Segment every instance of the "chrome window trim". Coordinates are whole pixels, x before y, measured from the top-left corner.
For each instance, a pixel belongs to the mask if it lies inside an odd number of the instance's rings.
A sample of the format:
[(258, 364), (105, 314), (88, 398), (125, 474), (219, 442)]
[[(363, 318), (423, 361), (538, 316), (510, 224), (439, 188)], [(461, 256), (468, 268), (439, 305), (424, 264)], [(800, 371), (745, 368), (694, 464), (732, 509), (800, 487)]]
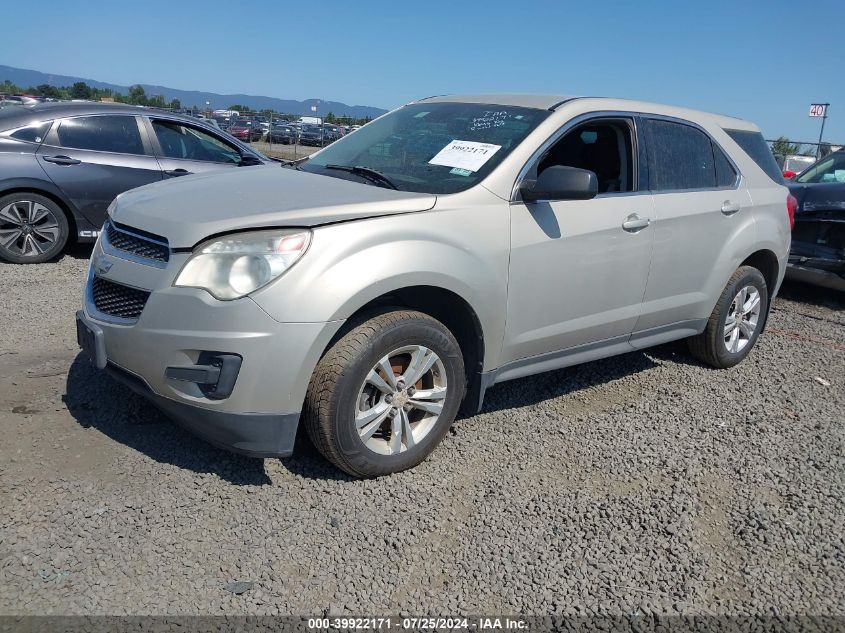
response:
[[(742, 173), (729, 153), (712, 136), (708, 131), (698, 124), (692, 121), (675, 117), (664, 115), (645, 113), (640, 113), (639, 118), (643, 120), (658, 120), (683, 125), (694, 128), (701, 132), (710, 140), (711, 144), (719, 149), (729, 161), (736, 175), (734, 183), (732, 186), (678, 189), (658, 191), (649, 189), (652, 195), (659, 195), (677, 193), (704, 192), (711, 191), (731, 191), (739, 189), (743, 179)], [(715, 169), (715, 155), (714, 157), (714, 171)]]
[(638, 126), (636, 120), (639, 114), (635, 112), (607, 110), (609, 111), (597, 111), (581, 114), (569, 120), (560, 127), (541, 144), (532, 154), (520, 170), (512, 188), (510, 203), (522, 203), (519, 192), (520, 186), (530, 170), (539, 158), (544, 153), (561, 138), (575, 127), (581, 124), (594, 119), (629, 119), (631, 123), (632, 149), (632, 158), (634, 162), (633, 179), (636, 189), (629, 192), (606, 192), (595, 197), (605, 197), (625, 195), (641, 195), (651, 193), (638, 189), (640, 168), (639, 161), (639, 150), (640, 146)]

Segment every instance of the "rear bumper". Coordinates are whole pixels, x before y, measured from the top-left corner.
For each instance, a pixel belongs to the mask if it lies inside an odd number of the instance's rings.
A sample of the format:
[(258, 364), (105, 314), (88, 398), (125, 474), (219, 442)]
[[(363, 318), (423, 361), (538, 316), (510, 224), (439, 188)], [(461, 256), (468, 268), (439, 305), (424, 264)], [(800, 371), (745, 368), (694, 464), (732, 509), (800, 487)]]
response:
[(794, 263), (790, 262), (787, 267), (786, 273), (786, 277), (791, 280), (845, 292), (845, 277), (839, 274), (830, 271), (812, 267), (805, 264)]

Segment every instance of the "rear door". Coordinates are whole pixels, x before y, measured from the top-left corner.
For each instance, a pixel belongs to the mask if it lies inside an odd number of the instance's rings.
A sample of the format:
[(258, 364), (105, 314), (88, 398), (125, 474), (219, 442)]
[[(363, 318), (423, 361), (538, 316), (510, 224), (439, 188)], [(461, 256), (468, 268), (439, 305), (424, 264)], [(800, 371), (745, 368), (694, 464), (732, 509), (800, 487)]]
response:
[(145, 118), (155, 153), (165, 178), (177, 177), (191, 174), (236, 167), (241, 164), (241, 154), (239, 149), (222, 136), (179, 120), (151, 117)]
[(688, 328), (693, 335), (709, 315), (726, 279), (735, 268), (733, 261), (734, 252), (745, 241), (753, 243), (754, 223), (750, 197), (741, 182), (739, 172), (721, 148), (704, 130), (689, 122), (675, 119), (646, 117), (640, 121), (648, 157), (648, 177), (655, 207), (654, 248), (648, 282), (643, 303), (643, 312), (637, 323), (632, 341), (634, 347), (643, 347), (653, 343), (652, 336), (660, 337), (669, 329), (678, 331)]
[(59, 187), (82, 215), (98, 228), (103, 224), (108, 206), (119, 193), (162, 179), (161, 171), (135, 116), (126, 114), (105, 114), (63, 118), (57, 121), (37, 152), (37, 160), (51, 180)]

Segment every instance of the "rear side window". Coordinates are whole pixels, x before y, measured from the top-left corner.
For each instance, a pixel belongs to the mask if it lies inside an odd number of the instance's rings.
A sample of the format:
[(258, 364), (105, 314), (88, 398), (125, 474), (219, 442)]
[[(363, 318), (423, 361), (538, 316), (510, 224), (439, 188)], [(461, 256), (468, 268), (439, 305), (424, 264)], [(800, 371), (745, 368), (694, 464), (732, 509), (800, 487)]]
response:
[(685, 124), (659, 120), (647, 120), (644, 122), (648, 147), (649, 171), (649, 188), (653, 191), (664, 191), (712, 188), (717, 186), (713, 149), (709, 137), (698, 129)]
[(106, 115), (100, 116), (77, 117), (61, 121), (58, 130), (59, 143), (62, 147), (89, 150), (129, 154), (144, 154), (143, 146), (135, 116)]
[(766, 143), (761, 133), (757, 132), (727, 129), (724, 130), (762, 170), (774, 181), (779, 184), (783, 184), (783, 178), (781, 170), (778, 166), (773, 154)]
[(38, 123), (30, 126), (20, 128), (9, 135), (12, 138), (21, 141), (36, 143), (41, 143), (45, 136), (51, 125), (52, 121), (47, 121)]
[(723, 151), (714, 142), (712, 145), (713, 149), (715, 164), (717, 187), (731, 187), (736, 184), (737, 174), (733, 166)]

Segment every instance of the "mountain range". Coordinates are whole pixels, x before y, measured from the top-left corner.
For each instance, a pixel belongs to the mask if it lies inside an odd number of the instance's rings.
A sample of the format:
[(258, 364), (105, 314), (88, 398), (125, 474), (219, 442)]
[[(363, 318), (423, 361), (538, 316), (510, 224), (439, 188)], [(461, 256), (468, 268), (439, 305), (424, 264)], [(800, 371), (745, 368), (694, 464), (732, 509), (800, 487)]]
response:
[[(302, 101), (282, 99), (273, 97), (241, 94), (221, 94), (210, 92), (184, 90), (149, 84), (140, 84), (148, 95), (160, 95), (168, 102), (175, 98), (179, 100), (183, 107), (204, 107), (208, 100), (212, 109), (222, 109), (234, 104), (241, 104), (253, 110), (271, 109), (279, 112), (300, 115), (308, 115), (313, 114), (311, 107), (318, 102), (318, 115), (324, 115), (330, 112), (337, 116), (348, 116), (356, 118), (370, 117), (374, 118), (383, 114), (386, 110), (372, 106), (352, 105), (319, 99), (309, 99)], [(0, 65), (0, 85), (5, 79), (21, 87), (32, 87), (44, 84), (60, 87), (69, 86), (80, 81), (97, 88), (128, 94), (129, 87), (90, 79), (49, 73)]]

